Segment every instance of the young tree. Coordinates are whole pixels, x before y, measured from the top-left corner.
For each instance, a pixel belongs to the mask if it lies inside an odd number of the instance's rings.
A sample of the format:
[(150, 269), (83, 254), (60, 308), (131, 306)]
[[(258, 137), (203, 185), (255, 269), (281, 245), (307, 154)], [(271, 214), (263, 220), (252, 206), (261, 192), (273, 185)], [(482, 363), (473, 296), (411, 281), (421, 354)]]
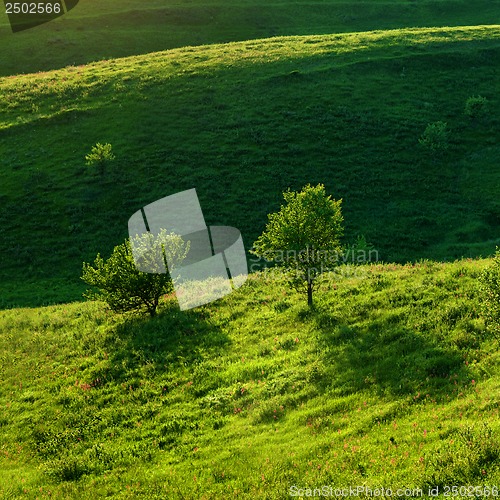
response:
[(470, 96), (466, 101), (464, 113), (473, 120), (476, 120), (483, 116), (487, 115), (488, 111), (488, 101), (485, 97), (479, 96)]
[(307, 291), (308, 306), (313, 306), (313, 292), (319, 282), (318, 278), (325, 272), (330, 271), (338, 265), (342, 252), (340, 239), (343, 234), (341, 207), (342, 200), (337, 201), (326, 195), (324, 186), (320, 184), (314, 187), (308, 184), (299, 192), (285, 191), (283, 195), (285, 202), (277, 213), (269, 214), (266, 228), (262, 235), (255, 241), (252, 253), (274, 263), (287, 271), (290, 277), (290, 284), (298, 291)]
[(112, 145), (108, 143), (106, 144), (97, 143), (96, 145), (91, 148), (91, 152), (85, 156), (86, 164), (88, 166), (96, 166), (101, 176), (104, 175), (106, 166), (109, 163), (115, 160), (115, 156), (112, 152)]
[(424, 147), (432, 151), (432, 152), (443, 151), (447, 149), (449, 145), (449, 139), (450, 133), (447, 125), (448, 124), (442, 121), (427, 124), (425, 131), (419, 139), (419, 143)]
[[(115, 247), (109, 259), (105, 260), (98, 254), (93, 265), (83, 262), (83, 273), (81, 279), (88, 284), (98, 289), (98, 291), (89, 290), (83, 296), (89, 299), (105, 301), (114, 312), (137, 311), (146, 310), (151, 316), (155, 316), (161, 295), (173, 292), (173, 284), (169, 271), (173, 271), (172, 264), (169, 270), (166, 264), (167, 257), (170, 264), (174, 263), (174, 267), (178, 267), (186, 256), (189, 250), (189, 242), (184, 242), (180, 236), (168, 233), (164, 229), (156, 236), (148, 233), (135, 237), (133, 241), (133, 253), (130, 239), (126, 239), (124, 243)], [(141, 267), (151, 271), (146, 273), (138, 270), (133, 256), (141, 260)]]

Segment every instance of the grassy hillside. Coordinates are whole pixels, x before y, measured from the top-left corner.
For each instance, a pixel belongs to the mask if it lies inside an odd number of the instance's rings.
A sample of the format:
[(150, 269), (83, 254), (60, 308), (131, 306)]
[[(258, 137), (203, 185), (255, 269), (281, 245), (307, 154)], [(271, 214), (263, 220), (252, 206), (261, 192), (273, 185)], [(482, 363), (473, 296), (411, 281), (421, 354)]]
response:
[[(151, 499), (290, 498), (291, 487), (421, 488), (425, 497), (431, 488), (460, 487), (460, 496), (499, 496), (500, 483), (500, 342), (485, 329), (477, 283), (481, 272), (500, 240), (500, 177), (498, 172), (500, 115), (500, 0), (299, 1), (275, 2), (204, 0), (82, 1), (73, 11), (53, 22), (12, 36), (5, 14), (0, 14), (0, 231), (0, 498), (140, 498)], [(285, 188), (299, 189), (308, 183), (323, 183), (329, 194), (342, 199), (347, 243), (364, 234), (386, 264), (341, 268), (316, 296), (316, 308), (306, 308), (305, 297), (290, 292), (279, 274), (253, 273), (243, 287), (215, 303), (182, 313), (168, 296), (153, 319), (110, 314), (102, 303), (81, 303), (81, 266), (100, 252), (105, 256), (127, 236), (128, 217), (148, 203), (186, 189), (197, 188), (207, 224), (239, 227), (247, 250), (264, 228), (267, 214), (279, 208)], [(428, 123), (445, 121), (451, 133), (444, 151), (427, 150), (418, 142)], [(112, 144), (116, 159), (102, 174), (85, 164), (84, 157), (96, 142)], [(463, 112), (470, 96), (487, 97), (486, 114), (473, 120)]]
[(491, 487), (500, 485), (499, 404), (500, 383), (498, 342), (485, 333), (476, 282), (487, 261), (461, 261), (450, 264), (431, 263), (362, 267), (332, 278), (319, 295), (316, 311), (307, 310), (304, 297), (288, 291), (279, 278), (256, 274), (238, 291), (213, 304), (183, 314), (167, 301), (158, 317), (151, 320), (109, 316), (100, 303), (72, 304), (35, 309), (1, 311), (0, 315), (0, 423), (0, 497), (5, 498), (122, 498), (175, 499), (232, 497), (274, 499), (288, 498), (289, 487), (348, 486), (427, 488), (446, 485)]
[(0, 75), (6, 75), (54, 69), (70, 65), (79, 65), (98, 60), (139, 54), (179, 47), (278, 36), (340, 33), (406, 27), (478, 25), (498, 23), (500, 0), (425, 0), (371, 1), (315, 0), (268, 2), (250, 0), (229, 2), (225, 0), (151, 0), (146, 4), (138, 0), (108, 0), (104, 2), (82, 0), (74, 10), (55, 21), (13, 36), (3, 9), (0, 15), (0, 38), (2, 45), (0, 56)]
[[(446, 259), (492, 254), (499, 239), (500, 220), (498, 162), (500, 29), (497, 25), (473, 27), (382, 31), (322, 36), (287, 37), (180, 49), (74, 67), (55, 71), (0, 79), (0, 154), (3, 164), (0, 188), (2, 243), (0, 251), (1, 306), (26, 305), (79, 299), (82, 289), (79, 278), (82, 261), (93, 259), (98, 251), (106, 254), (126, 237), (127, 219), (143, 205), (192, 186), (197, 189), (208, 224), (224, 224), (239, 227), (248, 248), (263, 229), (267, 213), (278, 208), (284, 188), (298, 189), (307, 183), (324, 182), (328, 192), (343, 200), (347, 242), (362, 233), (376, 246), (383, 261), (404, 261), (423, 258)], [(428, 122), (446, 121), (451, 130), (450, 149), (439, 155), (427, 151), (417, 142)], [(84, 165), (84, 156), (96, 142), (112, 142), (117, 159), (102, 178)], [(465, 100), (477, 94), (489, 98), (489, 111), (483, 119), (474, 121), (464, 115)]]

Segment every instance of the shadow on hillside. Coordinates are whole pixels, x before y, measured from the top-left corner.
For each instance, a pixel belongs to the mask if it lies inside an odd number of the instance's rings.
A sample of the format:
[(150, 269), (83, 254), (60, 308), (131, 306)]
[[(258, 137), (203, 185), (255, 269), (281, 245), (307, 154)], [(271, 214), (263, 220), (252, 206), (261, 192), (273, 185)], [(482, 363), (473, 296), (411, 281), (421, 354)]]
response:
[(211, 322), (208, 313), (202, 308), (186, 311), (180, 311), (177, 304), (171, 303), (154, 318), (146, 317), (132, 317), (125, 322), (117, 326), (114, 335), (110, 335), (107, 347), (111, 363), (105, 375), (106, 381), (113, 380), (117, 381), (129, 379), (135, 376), (143, 376), (146, 372), (152, 375), (154, 373), (170, 372), (180, 367), (189, 368), (207, 357), (215, 357), (229, 342), (227, 335)]
[(322, 377), (317, 382), (319, 387), (324, 390), (336, 390), (346, 395), (365, 390), (373, 391), (380, 396), (402, 396), (427, 397), (438, 399), (456, 396), (463, 388), (463, 382), (470, 383), (469, 371), (465, 365), (462, 354), (448, 346), (440, 345), (424, 334), (407, 328), (396, 321), (394, 317), (373, 322), (367, 327), (337, 322), (335, 318), (324, 312), (317, 312), (314, 319), (321, 334), (319, 342), (324, 355), (322, 360), (326, 374), (332, 374), (332, 378)]

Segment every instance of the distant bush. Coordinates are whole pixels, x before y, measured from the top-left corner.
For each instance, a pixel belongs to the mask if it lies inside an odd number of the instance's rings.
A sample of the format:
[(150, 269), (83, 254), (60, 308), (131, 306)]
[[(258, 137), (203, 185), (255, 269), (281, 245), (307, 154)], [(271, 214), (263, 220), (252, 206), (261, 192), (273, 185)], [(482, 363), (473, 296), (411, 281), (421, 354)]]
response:
[(47, 474), (54, 479), (60, 481), (78, 481), (83, 475), (91, 473), (92, 471), (90, 464), (84, 459), (80, 457), (71, 455), (63, 458), (64, 459), (57, 459), (50, 461), (47, 465)]
[(344, 248), (343, 257), (344, 262), (348, 262), (362, 264), (374, 261), (378, 261), (378, 252), (373, 244), (367, 241), (365, 235), (358, 235), (355, 241), (348, 245)]
[(449, 130), (446, 122), (438, 121), (439, 122), (429, 123), (426, 128), (419, 140), (419, 143), (426, 148), (434, 151), (438, 151), (447, 149), (449, 144)]
[(464, 113), (469, 117), (473, 119), (477, 119), (486, 114), (488, 110), (488, 100), (481, 96), (471, 96), (466, 101)]
[(85, 156), (87, 166), (96, 166), (100, 174), (100, 175), (104, 175), (106, 166), (109, 163), (115, 160), (115, 156), (112, 152), (112, 145), (108, 143), (106, 144), (97, 143), (96, 145), (91, 148), (91, 152)]
[(135, 262), (131, 243), (128, 239), (122, 244), (115, 247), (111, 257), (105, 261), (98, 253), (93, 265), (87, 263), (83, 263), (83, 273), (81, 279), (88, 284), (95, 287), (98, 291), (87, 291), (84, 295), (87, 299), (105, 301), (114, 312), (140, 311), (147, 311), (151, 316), (155, 315), (161, 296), (173, 292), (173, 285), (169, 270), (172, 271), (173, 267), (167, 268), (165, 261), (179, 265), (185, 258), (189, 250), (189, 243), (183, 241), (181, 237), (162, 230), (158, 236), (148, 233), (136, 237), (134, 244), (135, 252), (140, 254), (141, 263), (152, 272), (147, 273), (138, 270)]
[(498, 338), (500, 338), (500, 248), (497, 247), (496, 253), (492, 264), (484, 270), (480, 277), (480, 287), (483, 297), (482, 303), (485, 322), (489, 330)]

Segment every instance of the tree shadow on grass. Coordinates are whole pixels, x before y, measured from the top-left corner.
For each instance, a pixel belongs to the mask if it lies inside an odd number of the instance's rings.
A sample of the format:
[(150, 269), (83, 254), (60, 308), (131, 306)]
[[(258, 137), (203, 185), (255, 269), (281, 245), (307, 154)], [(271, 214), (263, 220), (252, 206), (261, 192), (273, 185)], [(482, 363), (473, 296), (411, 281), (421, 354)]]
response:
[(203, 308), (185, 311), (180, 311), (177, 305), (172, 302), (155, 317), (131, 317), (118, 325), (109, 337), (105, 345), (110, 361), (102, 374), (105, 381), (122, 381), (162, 373), (170, 374), (183, 368), (190, 369), (204, 360), (214, 358), (229, 342), (227, 335), (211, 321), (209, 312)]
[(394, 316), (376, 320), (367, 325), (351, 324), (338, 320), (327, 312), (317, 311), (314, 315), (314, 320), (320, 333), (319, 346), (323, 353), (322, 359), (325, 376), (317, 383), (323, 390), (335, 390), (345, 395), (367, 390), (371, 391), (378, 395), (398, 398), (412, 396), (416, 399), (428, 397), (438, 400), (455, 397), (463, 388), (464, 383), (470, 383), (471, 375), (464, 363), (463, 354), (450, 346), (439, 344), (428, 335), (410, 329)]

